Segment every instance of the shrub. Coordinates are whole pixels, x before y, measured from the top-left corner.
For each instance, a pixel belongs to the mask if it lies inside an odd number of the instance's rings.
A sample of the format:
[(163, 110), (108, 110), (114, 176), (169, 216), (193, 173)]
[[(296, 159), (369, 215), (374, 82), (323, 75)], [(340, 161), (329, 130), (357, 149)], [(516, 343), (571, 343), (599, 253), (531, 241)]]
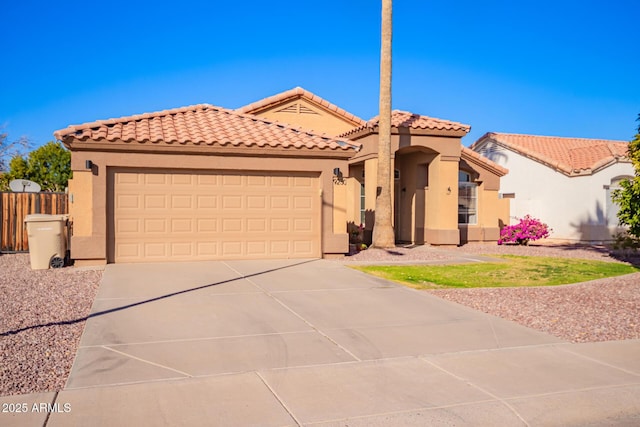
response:
[(613, 236), (615, 240), (612, 245), (613, 250), (628, 251), (636, 253), (640, 250), (640, 238), (636, 237), (632, 235), (627, 232), (621, 232), (623, 233), (618, 233)]
[(526, 215), (518, 224), (506, 226), (501, 230), (498, 242), (499, 245), (506, 243), (514, 243), (520, 245), (527, 245), (531, 241), (537, 240), (548, 237), (551, 231), (547, 224), (541, 222), (539, 219), (533, 218), (529, 215)]

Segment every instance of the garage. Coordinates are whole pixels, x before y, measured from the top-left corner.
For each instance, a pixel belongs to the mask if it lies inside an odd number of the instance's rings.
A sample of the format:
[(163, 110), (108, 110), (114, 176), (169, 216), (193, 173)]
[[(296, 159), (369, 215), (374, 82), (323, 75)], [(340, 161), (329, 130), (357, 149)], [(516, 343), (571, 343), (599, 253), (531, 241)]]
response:
[(318, 174), (295, 172), (198, 171), (115, 168), (109, 171), (108, 183), (110, 204), (108, 217), (113, 219), (109, 227), (108, 262), (150, 262), (225, 259), (277, 258), (308, 258), (321, 256), (320, 197)]
[[(309, 258), (341, 256), (350, 249), (346, 229), (346, 182), (342, 177), (348, 170), (349, 159), (362, 148), (359, 143), (317, 134), (274, 121), (206, 104), (190, 106), (69, 126), (53, 133), (71, 152), (72, 178), (69, 182), (69, 210), (71, 226), (70, 252), (76, 266), (118, 263), (248, 259)], [(327, 120), (338, 120), (329, 114)]]

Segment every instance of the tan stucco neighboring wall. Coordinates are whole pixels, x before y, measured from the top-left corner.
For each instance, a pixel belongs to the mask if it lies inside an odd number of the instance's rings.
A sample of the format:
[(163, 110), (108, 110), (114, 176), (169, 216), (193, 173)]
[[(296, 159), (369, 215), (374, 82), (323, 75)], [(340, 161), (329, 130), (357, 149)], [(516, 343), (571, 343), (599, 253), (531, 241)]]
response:
[[(72, 151), (72, 169), (79, 180), (71, 186), (72, 190), (78, 193), (83, 204), (73, 208), (74, 229), (78, 228), (83, 234), (75, 233), (71, 239), (71, 257), (80, 260), (92, 260), (97, 263), (104, 262), (107, 258), (108, 221), (111, 195), (107, 180), (107, 169), (112, 167), (146, 169), (216, 170), (302, 172), (318, 172), (320, 176), (322, 212), (322, 251), (324, 255), (348, 252), (348, 237), (345, 231), (339, 233), (340, 227), (334, 227), (334, 194), (333, 169), (338, 166), (344, 171), (348, 170), (347, 159), (337, 158), (303, 158), (269, 157), (267, 161), (264, 157), (246, 156), (215, 156), (207, 155), (122, 152), (88, 151)], [(85, 160), (90, 160), (94, 163), (93, 171), (86, 171)]]
[(284, 103), (271, 106), (267, 109), (252, 114), (267, 119), (301, 127), (306, 131), (319, 134), (325, 133), (334, 136), (339, 135), (351, 129), (357, 125), (355, 122), (348, 121), (341, 117), (322, 107), (302, 99), (297, 99)]

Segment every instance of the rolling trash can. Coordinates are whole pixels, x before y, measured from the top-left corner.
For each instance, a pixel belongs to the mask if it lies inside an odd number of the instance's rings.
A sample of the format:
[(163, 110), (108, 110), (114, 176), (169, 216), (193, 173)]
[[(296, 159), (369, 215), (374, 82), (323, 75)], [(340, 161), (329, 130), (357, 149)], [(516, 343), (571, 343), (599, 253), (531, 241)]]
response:
[(67, 238), (66, 233), (68, 219), (68, 215), (31, 214), (26, 216), (24, 220), (27, 230), (30, 258), (31, 267), (35, 270), (39, 269), (60, 268), (66, 264)]

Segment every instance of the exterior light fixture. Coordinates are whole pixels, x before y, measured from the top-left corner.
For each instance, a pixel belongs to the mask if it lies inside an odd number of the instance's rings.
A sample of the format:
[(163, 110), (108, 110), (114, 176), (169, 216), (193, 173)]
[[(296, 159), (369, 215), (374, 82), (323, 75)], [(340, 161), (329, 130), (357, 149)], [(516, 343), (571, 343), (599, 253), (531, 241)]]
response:
[(86, 160), (85, 163), (85, 168), (89, 170), (93, 169), (93, 162), (90, 160)]

